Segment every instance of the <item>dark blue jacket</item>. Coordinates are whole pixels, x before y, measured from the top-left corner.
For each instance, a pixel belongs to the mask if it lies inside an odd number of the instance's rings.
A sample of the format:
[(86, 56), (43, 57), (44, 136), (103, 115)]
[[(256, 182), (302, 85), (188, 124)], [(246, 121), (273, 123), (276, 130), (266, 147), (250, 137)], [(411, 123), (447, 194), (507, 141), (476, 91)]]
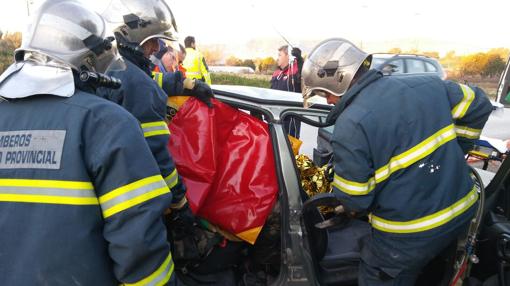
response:
[(464, 156), (472, 144), (474, 139), (478, 138), (492, 108), (488, 99), (481, 89), (425, 76), (398, 77), (394, 76), (383, 77), (377, 71), (370, 71), (344, 95), (331, 113), (337, 116), (332, 142), (335, 161), (334, 191), (349, 210), (369, 212), (372, 226), (380, 232), (397, 234), (431, 235), (467, 221), (467, 217), (473, 214), (477, 196)]
[(173, 264), (162, 218), (163, 212), (171, 202), (172, 196), (143, 137), (143, 133), (136, 119), (120, 107), (94, 95), (78, 91), (72, 97), (66, 98), (48, 95), (39, 95), (23, 99), (0, 101), (0, 230), (0, 285), (116, 285), (123, 283), (166, 281), (173, 285)]
[(271, 89), (293, 92), (301, 93), (301, 74), (298, 65), (297, 61), (292, 64), (284, 68), (283, 69), (279, 68), (273, 73), (271, 81)]
[(150, 76), (130, 61), (126, 60), (127, 69), (123, 71), (113, 71), (108, 74), (119, 79), (123, 82), (120, 89), (99, 89), (98, 92), (101, 96), (122, 106), (138, 120), (144, 132), (144, 135), (153, 155), (159, 166), (162, 175), (167, 183), (173, 194), (173, 203), (177, 204), (185, 197), (185, 188), (177, 173), (174, 162), (167, 148), (170, 132), (165, 121), (166, 113), (167, 96), (164, 92)]

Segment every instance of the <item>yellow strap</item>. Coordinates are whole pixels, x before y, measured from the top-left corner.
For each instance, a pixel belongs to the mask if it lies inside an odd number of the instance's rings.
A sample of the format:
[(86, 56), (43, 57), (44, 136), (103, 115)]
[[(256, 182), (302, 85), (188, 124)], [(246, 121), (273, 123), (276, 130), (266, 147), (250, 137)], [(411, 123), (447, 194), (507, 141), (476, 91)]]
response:
[(452, 205), (442, 210), (427, 216), (417, 219), (403, 222), (387, 220), (373, 215), (370, 216), (370, 221), (373, 227), (381, 231), (393, 233), (414, 233), (429, 230), (444, 225), (456, 217), (462, 214), (474, 204), (479, 197), (475, 186), (473, 189), (464, 197)]
[(473, 151), (469, 151), (469, 155), (477, 156), (485, 159), (489, 158), (490, 155), (488, 154), (486, 154), (482, 152), (471, 150)]

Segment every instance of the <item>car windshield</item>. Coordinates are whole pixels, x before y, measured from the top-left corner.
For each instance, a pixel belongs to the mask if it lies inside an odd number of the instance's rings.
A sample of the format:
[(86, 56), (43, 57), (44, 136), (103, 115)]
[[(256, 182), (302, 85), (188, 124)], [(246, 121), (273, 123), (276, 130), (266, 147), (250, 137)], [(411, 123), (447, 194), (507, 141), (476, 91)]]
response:
[(382, 64), (388, 59), (386, 58), (373, 58), (372, 61), (371, 68), (376, 68), (380, 66)]

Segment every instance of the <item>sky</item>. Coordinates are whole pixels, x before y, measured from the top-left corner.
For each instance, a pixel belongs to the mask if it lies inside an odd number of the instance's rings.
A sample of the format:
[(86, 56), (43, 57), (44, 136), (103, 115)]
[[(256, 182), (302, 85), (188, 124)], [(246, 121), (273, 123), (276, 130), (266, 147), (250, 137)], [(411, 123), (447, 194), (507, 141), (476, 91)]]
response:
[[(308, 48), (312, 45), (330, 37), (342, 37), (350, 40), (369, 52), (382, 52), (394, 47), (400, 47), (405, 50), (416, 49), (423, 51), (437, 51), (443, 54), (450, 50), (454, 50), (459, 54), (463, 54), (486, 50), (498, 47), (510, 47), (510, 33), (508, 29), (508, 14), (510, 10), (510, 1), (506, 0), (388, 0), (384, 1), (378, 0), (321, 0), (307, 1), (285, 0), (241, 0), (187, 1), (167, 0), (176, 18), (181, 39), (188, 35), (195, 36), (199, 45), (221, 44), (230, 53), (243, 57), (253, 56), (261, 51), (256, 48), (258, 42), (275, 42), (275, 51), (280, 44), (286, 44), (280, 34), (289, 40), (292, 45)], [(27, 21), (27, 1), (34, 3), (30, 6), (32, 11), (43, 0), (0, 0), (0, 31), (22, 31)], [(86, 2), (97, 10), (101, 10), (108, 4), (109, 0), (87, 0)]]

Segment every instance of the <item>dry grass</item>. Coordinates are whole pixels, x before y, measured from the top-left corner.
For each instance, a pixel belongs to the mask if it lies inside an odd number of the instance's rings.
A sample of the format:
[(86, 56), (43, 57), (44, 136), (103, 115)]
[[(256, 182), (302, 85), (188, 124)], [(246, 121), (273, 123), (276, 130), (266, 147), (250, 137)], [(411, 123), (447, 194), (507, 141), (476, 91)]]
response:
[(265, 88), (269, 88), (270, 84), (271, 76), (258, 74), (244, 74), (222, 73), (211, 73), (211, 80), (213, 84), (234, 85), (252, 86)]

